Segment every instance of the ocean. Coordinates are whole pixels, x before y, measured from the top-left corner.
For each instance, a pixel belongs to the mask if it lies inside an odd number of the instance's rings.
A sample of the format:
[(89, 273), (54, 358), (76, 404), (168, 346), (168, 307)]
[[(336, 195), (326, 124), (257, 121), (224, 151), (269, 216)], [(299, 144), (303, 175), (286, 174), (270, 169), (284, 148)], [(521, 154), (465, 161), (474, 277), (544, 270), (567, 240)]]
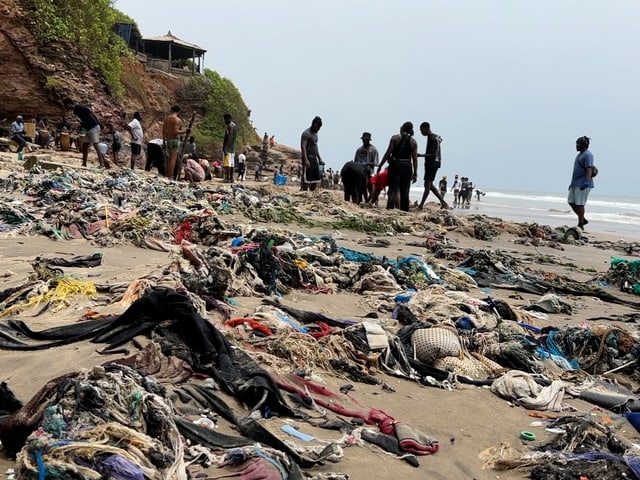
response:
[[(455, 208), (456, 214), (483, 214), (497, 217), (510, 221), (536, 223), (554, 227), (567, 225), (576, 226), (577, 218), (566, 202), (567, 193), (547, 193), (503, 190), (484, 190), (485, 194), (478, 201), (474, 195), (469, 209)], [(590, 223), (584, 228), (586, 232), (611, 234), (626, 240), (640, 239), (640, 197), (606, 196), (598, 195), (597, 189), (591, 192), (586, 208), (585, 216)], [(424, 190), (422, 187), (411, 187), (411, 200), (419, 201)], [(451, 206), (453, 203), (453, 194), (448, 192), (445, 199)], [(426, 202), (438, 202), (431, 192)]]

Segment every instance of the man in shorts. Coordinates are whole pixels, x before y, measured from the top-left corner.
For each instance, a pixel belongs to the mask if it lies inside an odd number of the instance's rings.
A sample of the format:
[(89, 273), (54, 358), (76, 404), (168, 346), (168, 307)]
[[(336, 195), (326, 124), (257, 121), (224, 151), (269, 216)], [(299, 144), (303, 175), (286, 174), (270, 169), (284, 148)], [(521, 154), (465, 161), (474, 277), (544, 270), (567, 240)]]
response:
[(439, 190), (434, 184), (434, 182), (437, 172), (441, 165), (441, 155), (440, 151), (441, 137), (431, 131), (429, 122), (423, 122), (420, 126), (421, 134), (427, 137), (427, 141), (425, 154), (418, 154), (418, 157), (425, 157), (425, 163), (424, 186), (424, 192), (418, 208), (422, 209), (430, 192), (433, 192), (440, 202), (442, 208), (448, 209), (450, 208), (444, 199)]
[(235, 148), (237, 136), (237, 125), (232, 120), (232, 115), (226, 112), (223, 117), (226, 127), (223, 142), (223, 160), (224, 182), (229, 183), (234, 183), (234, 162)]
[(590, 139), (585, 136), (576, 139), (576, 149), (578, 153), (574, 161), (573, 171), (568, 193), (568, 202), (573, 211), (578, 216), (578, 227), (583, 230), (585, 225), (589, 223), (585, 218), (585, 208), (590, 191), (594, 188), (593, 176), (594, 168), (594, 159), (593, 154), (589, 151)]
[(84, 142), (82, 146), (82, 166), (86, 168), (89, 149), (89, 144), (93, 146), (97, 153), (100, 167), (110, 168), (110, 164), (104, 155), (103, 155), (99, 146), (100, 140), (100, 121), (92, 110), (87, 105), (76, 103), (70, 98), (66, 98), (63, 102), (65, 108), (72, 109), (73, 113), (77, 116), (80, 121), (81, 126), (85, 131)]
[(163, 124), (163, 138), (164, 146), (168, 156), (166, 168), (166, 174), (169, 179), (173, 179), (176, 173), (175, 170), (180, 143), (180, 135), (185, 133), (182, 120), (179, 116), (181, 110), (178, 105), (171, 106), (171, 113), (165, 117)]

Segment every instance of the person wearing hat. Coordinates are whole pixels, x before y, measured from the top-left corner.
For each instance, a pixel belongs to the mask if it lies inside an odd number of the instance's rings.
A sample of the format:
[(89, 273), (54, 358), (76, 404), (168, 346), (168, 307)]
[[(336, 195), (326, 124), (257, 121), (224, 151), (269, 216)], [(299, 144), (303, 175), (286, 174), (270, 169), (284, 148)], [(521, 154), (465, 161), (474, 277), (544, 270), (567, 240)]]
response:
[(20, 153), (27, 146), (27, 142), (25, 138), (26, 133), (22, 116), (18, 115), (14, 121), (11, 126), (12, 140), (18, 144), (17, 153)]
[(371, 185), (370, 180), (373, 173), (379, 162), (379, 153), (375, 146), (371, 144), (372, 134), (364, 131), (361, 137), (362, 145), (355, 151), (354, 162), (361, 164), (365, 167), (367, 178), (367, 189), (371, 194)]

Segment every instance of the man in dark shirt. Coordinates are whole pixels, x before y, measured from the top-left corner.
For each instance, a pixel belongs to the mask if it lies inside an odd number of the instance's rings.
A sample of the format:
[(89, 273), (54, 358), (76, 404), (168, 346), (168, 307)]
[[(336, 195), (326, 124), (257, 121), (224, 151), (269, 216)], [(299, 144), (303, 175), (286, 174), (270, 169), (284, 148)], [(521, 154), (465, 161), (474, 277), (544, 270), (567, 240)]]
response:
[(424, 192), (418, 208), (422, 209), (430, 192), (433, 192), (435, 196), (439, 199), (442, 208), (450, 208), (439, 191), (434, 184), (435, 177), (441, 164), (440, 148), (441, 138), (436, 134), (432, 132), (428, 122), (423, 122), (420, 126), (421, 134), (427, 137), (427, 142), (425, 154), (418, 154), (418, 157), (425, 157), (425, 163), (424, 186)]
[(68, 97), (63, 102), (66, 109), (72, 109), (74, 114), (80, 119), (81, 128), (85, 130), (85, 135), (84, 142), (82, 146), (82, 166), (86, 168), (89, 149), (89, 145), (92, 144), (97, 152), (100, 167), (110, 168), (110, 164), (101, 151), (99, 147), (100, 137), (100, 121), (88, 106), (81, 104), (77, 104)]

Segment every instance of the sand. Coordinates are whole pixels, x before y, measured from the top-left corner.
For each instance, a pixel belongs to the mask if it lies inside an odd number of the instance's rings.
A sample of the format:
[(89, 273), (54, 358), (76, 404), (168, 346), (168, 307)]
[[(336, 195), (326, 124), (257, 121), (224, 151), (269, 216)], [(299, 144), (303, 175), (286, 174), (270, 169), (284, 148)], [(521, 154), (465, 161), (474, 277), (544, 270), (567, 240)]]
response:
[[(483, 450), (508, 442), (515, 446), (524, 446), (519, 437), (522, 430), (532, 430), (543, 441), (547, 435), (543, 428), (529, 426), (534, 420), (523, 407), (514, 407), (485, 388), (461, 385), (453, 391), (418, 385), (413, 382), (379, 374), (396, 392), (385, 391), (381, 387), (356, 383), (352, 395), (365, 405), (378, 408), (439, 439), (441, 449), (435, 455), (420, 457), (421, 466), (416, 469), (372, 446), (347, 448), (342, 462), (321, 467), (320, 471), (340, 471), (349, 473), (353, 479), (377, 478), (482, 479), (505, 479), (528, 478), (524, 472), (485, 470), (479, 455)], [(31, 262), (37, 255), (61, 256), (89, 254), (99, 250), (104, 252), (104, 264), (92, 269), (64, 269), (78, 277), (98, 282), (131, 281), (169, 263), (170, 254), (127, 246), (104, 249), (85, 241), (54, 241), (41, 237), (13, 237), (5, 235), (0, 241), (0, 289), (23, 284), (31, 271)], [(19, 399), (25, 402), (49, 380), (63, 373), (91, 367), (118, 356), (99, 355), (94, 344), (80, 343), (44, 351), (22, 352), (0, 351), (1, 375)], [(558, 258), (564, 265), (532, 265), (532, 267), (571, 275), (575, 279), (586, 281), (596, 272), (607, 272), (611, 256), (621, 256), (618, 251), (597, 249), (590, 245), (577, 246), (565, 245), (565, 251), (544, 247), (534, 247), (516, 244), (512, 235), (501, 235), (491, 241), (481, 241), (458, 235), (451, 235), (448, 239), (461, 248), (500, 249), (518, 257), (535, 252)], [(314, 295), (299, 290), (285, 296), (285, 301), (296, 308), (321, 312), (335, 318), (359, 318), (372, 310), (371, 305), (354, 294)], [(564, 298), (573, 306), (573, 315), (553, 314), (539, 325), (579, 324), (591, 317), (630, 313), (629, 307), (605, 303), (593, 297)], [(419, 235), (399, 235), (385, 238), (391, 241), (390, 247), (364, 247), (357, 241), (367, 236), (357, 232), (342, 230), (339, 244), (348, 248), (395, 257), (423, 253), (423, 249), (406, 244), (425, 240)], [(37, 329), (76, 321), (88, 308), (111, 314), (122, 312), (125, 308), (119, 304), (97, 305), (89, 299), (76, 301), (59, 312), (30, 318), (30, 311), (21, 318)], [(490, 294), (515, 306), (535, 300), (535, 296), (522, 294), (523, 300), (509, 299), (509, 290), (494, 289)], [(613, 421), (618, 433), (634, 441), (638, 441), (638, 434), (623, 417)], [(581, 400), (569, 399), (567, 403), (572, 405), (582, 414), (598, 416), (606, 413)], [(261, 299), (237, 297), (237, 316), (251, 313)], [(300, 430), (322, 439), (338, 438), (338, 433), (314, 428), (300, 423)], [(326, 372), (316, 372), (333, 389), (350, 382)], [(0, 451), (0, 478), (13, 463)], [(336, 233), (287, 225), (287, 228), (315, 235)], [(589, 232), (590, 240), (612, 239), (605, 235)], [(282, 420), (264, 422), (274, 433)], [(478, 289), (469, 293), (482, 299), (487, 294)], [(63, 161), (78, 161), (78, 155), (64, 156)], [(621, 292), (611, 292), (634, 300), (638, 299)], [(291, 195), (296, 188), (284, 187)], [(630, 328), (620, 323), (620, 328)]]

